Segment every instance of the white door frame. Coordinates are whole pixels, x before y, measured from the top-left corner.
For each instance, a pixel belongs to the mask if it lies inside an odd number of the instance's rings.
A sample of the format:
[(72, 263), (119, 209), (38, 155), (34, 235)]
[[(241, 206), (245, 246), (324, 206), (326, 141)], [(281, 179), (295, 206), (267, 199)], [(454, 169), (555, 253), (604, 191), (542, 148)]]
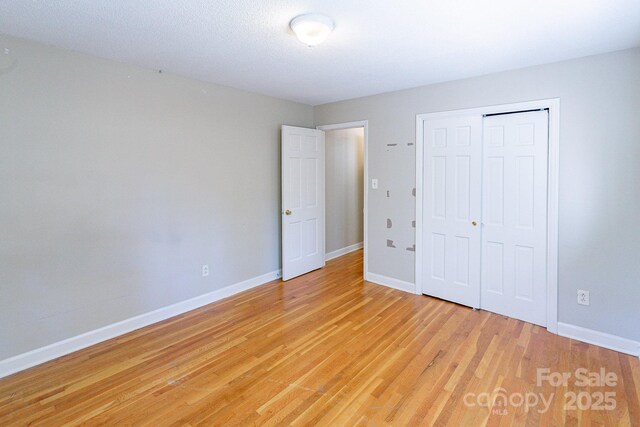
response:
[(558, 322), (558, 237), (559, 224), (558, 197), (559, 159), (559, 140), (560, 98), (547, 99), (466, 109), (420, 114), (416, 115), (416, 225), (415, 284), (416, 294), (422, 294), (422, 260), (424, 255), (422, 238), (423, 234), (422, 208), (423, 204), (423, 175), (424, 171), (423, 158), (424, 154), (423, 139), (423, 128), (425, 120), (465, 115), (479, 115), (541, 109), (549, 109), (549, 155), (548, 164), (547, 223), (547, 330), (557, 334)]
[(364, 197), (363, 228), (363, 259), (364, 265), (363, 278), (368, 274), (368, 222), (368, 120), (357, 121), (316, 126), (316, 129), (325, 131), (355, 128), (364, 128), (364, 168), (363, 193)]

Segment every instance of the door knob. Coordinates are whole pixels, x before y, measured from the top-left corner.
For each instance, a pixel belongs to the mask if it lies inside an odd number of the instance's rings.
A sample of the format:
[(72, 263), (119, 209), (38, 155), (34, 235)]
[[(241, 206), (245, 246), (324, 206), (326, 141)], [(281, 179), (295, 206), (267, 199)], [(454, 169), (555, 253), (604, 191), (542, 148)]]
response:
[(476, 221), (472, 221), (472, 225), (475, 226), (477, 226), (477, 222)]
[(285, 215), (290, 215), (292, 214), (291, 210), (288, 209), (284, 211)]

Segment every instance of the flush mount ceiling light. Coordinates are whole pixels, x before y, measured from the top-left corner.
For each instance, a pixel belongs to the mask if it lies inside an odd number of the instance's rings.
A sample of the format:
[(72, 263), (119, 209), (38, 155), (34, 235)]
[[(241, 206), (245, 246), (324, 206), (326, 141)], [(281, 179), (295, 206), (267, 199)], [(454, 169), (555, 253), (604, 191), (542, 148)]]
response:
[(330, 18), (323, 15), (315, 14), (306, 14), (295, 17), (290, 23), (290, 27), (300, 41), (308, 46), (315, 46), (323, 42), (335, 26), (333, 22)]

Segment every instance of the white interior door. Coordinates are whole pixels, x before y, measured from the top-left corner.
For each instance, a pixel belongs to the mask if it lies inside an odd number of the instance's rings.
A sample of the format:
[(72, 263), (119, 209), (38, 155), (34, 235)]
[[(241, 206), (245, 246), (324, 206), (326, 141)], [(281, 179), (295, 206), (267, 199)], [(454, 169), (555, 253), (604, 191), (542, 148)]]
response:
[(325, 147), (324, 132), (320, 130), (287, 126), (282, 126), (282, 250), (283, 280), (287, 280), (325, 266)]
[(482, 116), (470, 116), (425, 120), (424, 125), (424, 160), (423, 187), (424, 191), (423, 226), (423, 241), (422, 285), (423, 293), (476, 308), (480, 307), (480, 299), (481, 203)]
[(482, 308), (491, 311), (544, 326), (546, 322), (547, 285), (546, 281), (547, 261), (547, 179), (548, 157), (548, 111), (531, 112), (491, 116), (484, 119), (483, 140), (483, 181), (482, 276)]

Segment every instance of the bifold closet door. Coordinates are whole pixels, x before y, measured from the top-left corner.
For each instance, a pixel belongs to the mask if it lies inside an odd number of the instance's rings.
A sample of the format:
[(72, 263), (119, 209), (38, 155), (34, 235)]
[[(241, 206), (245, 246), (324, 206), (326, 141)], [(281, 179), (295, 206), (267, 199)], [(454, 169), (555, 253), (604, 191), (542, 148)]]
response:
[(428, 120), (424, 122), (423, 193), (423, 246), (422, 279), (423, 293), (472, 307), (480, 307), (481, 236), (480, 232), (481, 200), (482, 117), (478, 115)]
[(482, 201), (483, 205), (482, 252), (482, 282), (481, 304), (483, 309), (544, 326), (546, 325), (547, 272), (547, 179), (548, 157), (548, 111), (531, 112), (484, 117), (483, 130), (483, 180)]

